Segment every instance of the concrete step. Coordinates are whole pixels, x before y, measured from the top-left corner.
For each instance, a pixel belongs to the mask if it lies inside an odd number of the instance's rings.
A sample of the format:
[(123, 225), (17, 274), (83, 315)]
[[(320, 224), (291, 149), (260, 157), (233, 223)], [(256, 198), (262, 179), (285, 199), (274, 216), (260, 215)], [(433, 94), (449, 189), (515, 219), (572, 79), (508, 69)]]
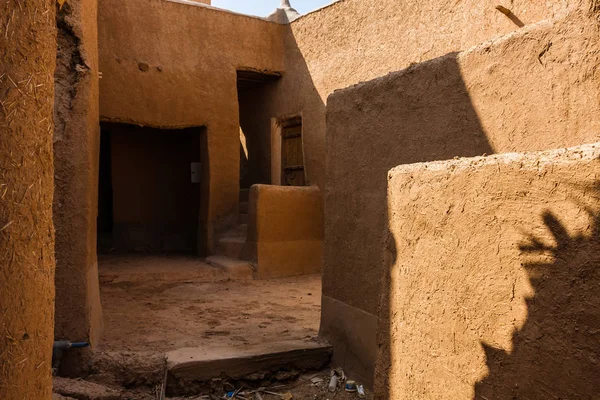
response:
[(280, 370), (304, 372), (310, 370), (318, 370), (329, 365), (333, 347), (326, 341), (305, 341), (295, 340), (270, 343), (265, 343), (240, 347), (196, 348), (184, 348), (167, 353), (167, 369), (172, 381), (176, 381), (179, 385), (191, 382), (206, 382), (214, 378), (226, 376), (228, 378), (236, 380), (260, 373), (274, 373)]
[(234, 259), (243, 259), (244, 247), (246, 243), (246, 237), (225, 237), (218, 240), (217, 251), (217, 255), (222, 255)]
[(246, 213), (240, 213), (239, 216), (238, 221), (240, 224), (244, 224), (247, 225), (248, 223), (248, 214)]
[(248, 224), (239, 224), (222, 235), (222, 237), (244, 237), (244, 239), (247, 235)]
[(221, 269), (225, 275), (234, 279), (253, 279), (253, 274), (252, 265), (250, 262), (238, 259), (234, 259), (223, 256), (217, 255), (215, 256), (211, 256), (206, 258), (206, 262), (213, 267)]
[(248, 201), (240, 201), (239, 206), (239, 213), (242, 214), (247, 214), (248, 212)]

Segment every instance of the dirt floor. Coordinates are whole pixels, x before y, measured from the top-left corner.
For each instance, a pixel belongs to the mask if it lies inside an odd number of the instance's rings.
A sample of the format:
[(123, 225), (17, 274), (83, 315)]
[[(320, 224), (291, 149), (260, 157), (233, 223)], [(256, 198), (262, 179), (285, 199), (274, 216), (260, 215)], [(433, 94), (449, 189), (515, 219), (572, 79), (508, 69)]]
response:
[(104, 314), (105, 329), (100, 349), (104, 351), (144, 351), (165, 352), (185, 347), (230, 345), (235, 346), (293, 339), (309, 340), (317, 335), (320, 321), (321, 287), (321, 277), (317, 275), (293, 278), (258, 281), (249, 279), (236, 279), (196, 258), (180, 256), (105, 256), (100, 259), (101, 296)]
[[(95, 353), (94, 365), (85, 381), (55, 380), (55, 391), (68, 398), (138, 400), (158, 399), (164, 372), (164, 356), (166, 352), (186, 347), (235, 347), (286, 340), (314, 340), (318, 333), (320, 319), (321, 277), (317, 275), (273, 280), (252, 280), (248, 274), (230, 273), (211, 266), (196, 258), (181, 256), (110, 256), (100, 257), (99, 267), (105, 327), (103, 341)], [(261, 393), (264, 400), (285, 398), (298, 400), (359, 399), (357, 393), (347, 393), (340, 387), (334, 394), (327, 391), (330, 369), (263, 383), (271, 390), (286, 397)], [(170, 397), (177, 400), (190, 399), (219, 399), (225, 395), (227, 383), (193, 397)], [(254, 399), (259, 398), (247, 388), (242, 399)], [(104, 391), (112, 396), (96, 397), (95, 393)], [(258, 384), (252, 383), (254, 391)]]

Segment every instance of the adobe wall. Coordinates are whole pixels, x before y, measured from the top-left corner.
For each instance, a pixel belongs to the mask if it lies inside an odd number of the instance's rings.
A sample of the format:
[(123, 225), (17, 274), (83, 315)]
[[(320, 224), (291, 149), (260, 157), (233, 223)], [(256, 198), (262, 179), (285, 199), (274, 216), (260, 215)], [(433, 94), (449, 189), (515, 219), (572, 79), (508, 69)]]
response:
[(51, 351), (53, 340), (54, 296), (54, 230), (52, 218), (53, 175), (52, 124), (53, 73), (55, 68), (56, 46), (55, 2), (43, 0), (31, 0), (24, 2), (5, 1), (0, 8), (0, 110), (0, 399), (7, 400), (38, 399), (50, 400), (52, 396)]
[[(325, 183), (326, 126), (325, 111), (328, 96), (336, 90), (379, 77), (405, 68), (412, 64), (433, 59), (454, 51), (465, 50), (489, 39), (515, 31), (518, 25), (494, 7), (503, 3), (526, 25), (543, 20), (563, 16), (570, 10), (580, 7), (587, 9), (589, 0), (566, 0), (551, 2), (520, 0), (509, 1), (476, 0), (452, 1), (426, 0), (381, 0), (376, 2), (361, 0), (343, 0), (301, 17), (292, 23), (286, 33), (286, 72), (279, 82), (256, 91), (253, 113), (258, 116), (261, 124), (253, 129), (269, 138), (271, 119), (289, 115), (302, 115), (305, 132), (304, 140), (306, 171), (309, 184), (315, 184), (324, 189)], [(271, 153), (266, 144), (262, 152)]]
[(252, 247), (252, 251), (257, 267), (255, 277), (260, 279), (321, 273), (323, 262), (323, 205), (322, 194), (318, 187), (297, 187), (262, 185), (253, 185), (250, 190), (248, 231), (247, 244)]
[[(88, 341), (94, 346), (99, 342), (103, 324), (99, 292), (97, 259), (96, 254), (96, 234), (99, 139), (97, 14), (97, 0), (80, 0), (66, 2), (57, 16), (58, 34), (57, 66), (55, 76), (54, 146), (55, 156), (55, 185), (53, 215), (56, 231), (56, 303), (55, 334), (56, 340)], [(63, 373), (75, 376), (86, 363), (87, 350), (70, 352), (63, 357)]]
[[(372, 374), (376, 347), (374, 324), (380, 292), (383, 227), (386, 226), (386, 172), (395, 165), (505, 152), (551, 149), (599, 141), (600, 93), (597, 45), (600, 33), (596, 20), (577, 13), (555, 24), (541, 23), (502, 39), (482, 45), (462, 53), (454, 53), (369, 82), (336, 92), (329, 98), (327, 118), (327, 175), (325, 195), (325, 265), (323, 282), (322, 332), (341, 350), (334, 353), (334, 363), (345, 365), (367, 381)], [(371, 322), (358, 332), (354, 324), (339, 323), (359, 318)], [(549, 51), (543, 52), (549, 43), (553, 43)], [(360, 282), (361, 291), (356, 290), (356, 282)]]
[(241, 68), (262, 71), (282, 71), (284, 67), (282, 32), (285, 27), (262, 19), (221, 11), (208, 7), (157, 0), (134, 0), (123, 3), (115, 0), (101, 0), (99, 10), (100, 69), (102, 73), (100, 101), (102, 121), (123, 122), (162, 128), (175, 128), (205, 126), (207, 130), (208, 152), (210, 157), (209, 176), (210, 197), (207, 214), (202, 218), (210, 253), (216, 227), (227, 216), (237, 215), (239, 192), (239, 118), (236, 69)]
[(597, 330), (600, 319), (600, 297), (597, 289), (600, 282), (600, 181), (600, 143), (573, 148), (537, 153), (511, 154), (400, 166), (390, 171), (388, 189), (389, 235), (386, 242), (386, 264), (390, 275), (383, 287), (383, 306), (380, 313), (377, 399), (450, 399), (563, 398), (584, 399), (597, 397), (599, 344)]

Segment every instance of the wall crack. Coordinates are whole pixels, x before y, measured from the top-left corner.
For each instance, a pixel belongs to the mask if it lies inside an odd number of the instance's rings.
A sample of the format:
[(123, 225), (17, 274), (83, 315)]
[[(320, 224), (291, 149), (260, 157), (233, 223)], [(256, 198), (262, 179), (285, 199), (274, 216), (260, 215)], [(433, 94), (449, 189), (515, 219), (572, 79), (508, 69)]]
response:
[(57, 28), (57, 52), (55, 76), (55, 99), (54, 116), (55, 124), (54, 143), (65, 139), (66, 126), (71, 116), (74, 104), (79, 88), (79, 84), (87, 74), (91, 73), (91, 69), (87, 64), (81, 49), (81, 39), (76, 33), (70, 19), (73, 13), (72, 7), (67, 3), (57, 10), (56, 20)]

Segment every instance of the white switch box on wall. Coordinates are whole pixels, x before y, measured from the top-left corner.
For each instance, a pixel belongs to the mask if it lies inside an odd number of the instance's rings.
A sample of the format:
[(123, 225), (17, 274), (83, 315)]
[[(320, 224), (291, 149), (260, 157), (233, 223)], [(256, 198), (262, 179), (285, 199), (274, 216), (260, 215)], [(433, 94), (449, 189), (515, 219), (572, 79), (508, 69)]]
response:
[(191, 182), (194, 183), (200, 183), (201, 181), (201, 163), (199, 162), (195, 162), (191, 163)]

